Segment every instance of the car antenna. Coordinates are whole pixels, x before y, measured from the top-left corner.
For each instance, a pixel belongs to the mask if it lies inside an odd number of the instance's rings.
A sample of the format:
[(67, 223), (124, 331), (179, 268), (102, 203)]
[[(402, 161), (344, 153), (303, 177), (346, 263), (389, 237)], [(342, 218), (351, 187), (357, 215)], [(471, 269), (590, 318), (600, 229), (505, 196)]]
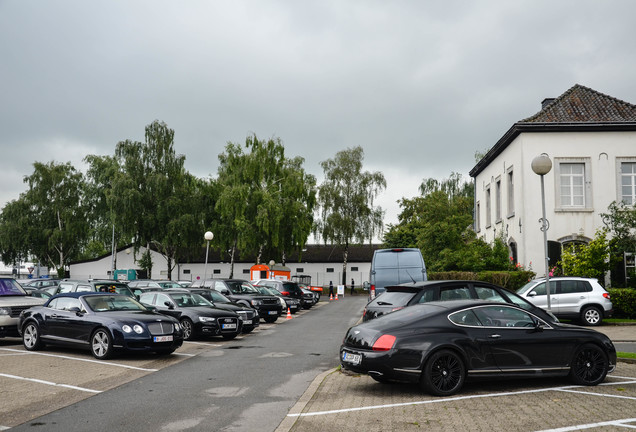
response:
[(409, 272), (410, 271), (406, 270), (407, 275), (408, 275), (414, 285), (416, 282), (416, 281)]

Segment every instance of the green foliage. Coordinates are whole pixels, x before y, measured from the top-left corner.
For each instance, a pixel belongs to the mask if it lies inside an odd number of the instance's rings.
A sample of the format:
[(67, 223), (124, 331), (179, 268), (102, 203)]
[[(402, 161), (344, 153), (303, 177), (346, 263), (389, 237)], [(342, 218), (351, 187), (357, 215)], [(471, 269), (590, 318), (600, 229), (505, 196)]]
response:
[(615, 318), (619, 318), (636, 319), (636, 289), (632, 288), (611, 288), (607, 290), (609, 292), (614, 311), (612, 316)]
[(597, 231), (594, 239), (587, 244), (579, 245), (580, 244), (564, 247), (562, 254), (561, 260), (558, 264), (562, 268), (564, 276), (575, 276), (595, 278), (599, 280), (603, 280), (604, 275), (610, 268), (609, 258), (610, 254), (610, 246), (607, 237), (607, 230), (603, 229)]
[(346, 285), (346, 265), (349, 245), (354, 242), (362, 243), (373, 238), (375, 234), (381, 231), (383, 227), (383, 210), (379, 207), (374, 206), (374, 201), (381, 191), (386, 188), (386, 180), (381, 172), (362, 171), (364, 153), (362, 147), (358, 146), (338, 152), (334, 158), (321, 162), (325, 177), (319, 188), (318, 201), (320, 208), (320, 218), (316, 223), (315, 233), (324, 239), (336, 245), (343, 246), (343, 262), (342, 283)]
[(522, 270), (520, 271), (481, 271), (477, 272), (461, 271), (439, 272), (428, 272), (428, 280), (476, 280), (490, 283), (501, 286), (513, 292), (520, 288), (537, 275), (531, 271)]
[(151, 278), (153, 264), (151, 252), (148, 248), (144, 252), (137, 261), (138, 264), (141, 269), (146, 271), (148, 276), (146, 277)]

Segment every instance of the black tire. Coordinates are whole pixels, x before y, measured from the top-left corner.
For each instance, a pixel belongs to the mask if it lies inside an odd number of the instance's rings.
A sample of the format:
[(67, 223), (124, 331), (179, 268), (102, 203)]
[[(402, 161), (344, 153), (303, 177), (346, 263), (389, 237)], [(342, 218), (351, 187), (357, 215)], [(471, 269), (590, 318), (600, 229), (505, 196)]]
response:
[(609, 366), (608, 358), (605, 352), (599, 347), (593, 344), (584, 344), (576, 350), (572, 361), (569, 376), (572, 382), (578, 385), (594, 386), (602, 382), (605, 378), (608, 372)]
[(238, 333), (233, 333), (235, 334), (223, 334), (222, 337), (226, 340), (231, 340), (235, 339), (238, 335)]
[(598, 308), (594, 306), (589, 306), (584, 308), (581, 312), (580, 319), (583, 325), (590, 326), (597, 326), (601, 324), (603, 319), (603, 315), (602, 311)]
[(39, 326), (34, 322), (30, 321), (23, 328), (22, 335), (23, 333), (23, 344), (26, 349), (30, 351), (35, 351), (43, 348), (44, 346), (40, 336)]
[(112, 357), (113, 352), (112, 339), (109, 332), (105, 328), (100, 328), (95, 331), (91, 337), (90, 342), (90, 347), (92, 355), (97, 359), (104, 360)]
[(180, 321), (183, 332), (183, 339), (186, 340), (192, 340), (194, 335), (194, 325), (192, 321), (188, 318), (184, 318)]
[(430, 394), (437, 396), (449, 396), (458, 392), (462, 387), (465, 379), (466, 373), (463, 361), (455, 352), (448, 350), (440, 350), (431, 355), (424, 367), (420, 383), (423, 389)]
[(267, 316), (263, 318), (267, 323), (274, 323), (278, 318), (277, 314), (276, 316)]

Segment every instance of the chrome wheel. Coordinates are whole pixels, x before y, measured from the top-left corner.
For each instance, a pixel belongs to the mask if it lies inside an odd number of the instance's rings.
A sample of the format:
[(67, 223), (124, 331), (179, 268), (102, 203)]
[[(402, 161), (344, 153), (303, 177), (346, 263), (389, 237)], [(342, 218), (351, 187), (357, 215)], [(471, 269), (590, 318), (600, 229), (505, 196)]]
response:
[(193, 322), (186, 318), (181, 321), (181, 325), (183, 330), (183, 336), (184, 340), (191, 340), (193, 335)]
[(575, 384), (593, 386), (599, 384), (604, 380), (608, 370), (608, 360), (606, 355), (602, 349), (595, 345), (587, 344), (579, 348), (576, 352), (571, 365), (570, 374), (570, 378)]
[(595, 307), (588, 307), (583, 310), (582, 315), (582, 320), (585, 325), (596, 326), (601, 324), (602, 318), (601, 312)]
[(112, 343), (111, 338), (108, 332), (102, 329), (98, 329), (93, 335), (91, 339), (91, 350), (94, 357), (98, 359), (106, 359), (110, 357), (112, 353)]
[(36, 350), (40, 348), (42, 344), (41, 343), (38, 326), (33, 323), (29, 323), (24, 327), (23, 334), (23, 343), (26, 349), (31, 351)]

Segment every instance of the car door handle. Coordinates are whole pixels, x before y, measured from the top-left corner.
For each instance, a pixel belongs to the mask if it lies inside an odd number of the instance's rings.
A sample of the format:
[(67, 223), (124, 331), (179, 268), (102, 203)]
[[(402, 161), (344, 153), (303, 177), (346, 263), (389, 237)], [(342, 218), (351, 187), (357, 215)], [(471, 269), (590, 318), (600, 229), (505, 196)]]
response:
[(496, 339), (501, 337), (501, 335), (497, 334), (493, 334), (489, 336), (491, 337), (490, 338)]

